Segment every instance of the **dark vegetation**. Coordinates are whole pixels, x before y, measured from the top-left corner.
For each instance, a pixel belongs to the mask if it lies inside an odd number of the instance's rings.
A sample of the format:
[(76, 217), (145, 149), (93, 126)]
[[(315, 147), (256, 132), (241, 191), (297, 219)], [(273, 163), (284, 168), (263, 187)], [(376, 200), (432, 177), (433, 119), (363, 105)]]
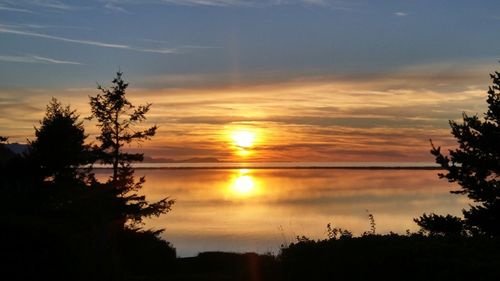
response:
[[(110, 280), (144, 275), (145, 270), (150, 276), (171, 267), (176, 257), (175, 249), (167, 242), (159, 238), (160, 231), (144, 230), (141, 223), (143, 218), (164, 214), (170, 210), (173, 200), (166, 198), (158, 202), (150, 203), (139, 193), (145, 178), (135, 179), (131, 163), (142, 160), (142, 154), (129, 154), (122, 150), (126, 144), (147, 139), (155, 135), (156, 127), (138, 131), (134, 126), (145, 120), (150, 105), (134, 107), (125, 97), (126, 84), (118, 73), (110, 89), (99, 87), (102, 93), (90, 98), (92, 113), (100, 130), (96, 143), (87, 144), (84, 126), (77, 113), (68, 106), (64, 107), (55, 98), (48, 104), (45, 116), (35, 131), (35, 140), (29, 142), (29, 151), (20, 156), (12, 153), (4, 145), (8, 139), (3, 137), (0, 144), (1, 166), (1, 185), (2, 203), (0, 207), (1, 228), (0, 251), (3, 275), (12, 276), (12, 280), (23, 280), (48, 277), (53, 280)], [(91, 165), (98, 162), (112, 164), (112, 174), (106, 181), (98, 181), (92, 172)]]
[[(135, 179), (131, 162), (143, 160), (142, 154), (130, 154), (123, 151), (123, 145), (152, 138), (157, 130), (155, 126), (140, 131), (133, 127), (143, 121), (151, 105), (134, 106), (124, 97), (127, 86), (119, 72), (109, 89), (98, 87), (103, 93), (91, 98), (92, 118), (101, 130), (96, 143), (88, 143), (83, 125), (77, 113), (54, 99), (48, 105), (46, 115), (35, 132), (36, 139), (30, 142), (29, 150), (20, 156), (5, 148), (8, 138), (0, 137), (0, 190), (2, 197), (0, 208), (1, 229), (0, 250), (2, 280), (258, 280), (485, 280), (496, 280), (500, 274), (500, 188), (498, 184), (500, 169), (500, 73), (492, 74), (493, 84), (488, 93), (488, 110), (483, 120), (476, 116), (463, 115), (464, 123), (449, 122), (460, 147), (445, 155), (432, 144), (432, 152), (444, 170), (439, 176), (458, 183), (461, 189), (452, 193), (465, 194), (474, 202), (461, 218), (449, 215), (425, 214), (414, 220), (422, 229), (416, 233), (377, 235), (374, 216), (367, 211), (370, 230), (357, 237), (347, 230), (327, 224), (325, 240), (313, 240), (305, 236), (297, 237), (297, 242), (284, 245), (277, 256), (268, 255), (209, 252), (190, 258), (176, 258), (175, 249), (167, 242), (159, 238), (160, 231), (142, 229), (142, 218), (164, 214), (169, 211), (174, 201), (168, 198), (152, 203), (139, 193), (145, 178)], [(106, 181), (98, 181), (92, 173), (92, 163), (109, 163), (112, 167), (112, 173)]]
[(464, 218), (449, 215), (425, 214), (414, 220), (422, 229), (417, 233), (408, 233), (404, 236), (395, 234), (379, 235), (375, 234), (375, 222), (373, 216), (369, 215), (371, 230), (356, 238), (348, 231), (327, 226), (328, 240), (313, 241), (305, 237), (298, 237), (298, 242), (283, 248), (279, 257), (285, 280), (315, 280), (332, 279), (363, 280), (369, 278), (385, 280), (492, 280), (497, 279), (500, 272), (500, 72), (491, 75), (494, 84), (488, 90), (488, 109), (483, 118), (463, 114), (463, 123), (449, 121), (453, 134), (458, 143), (458, 148), (449, 151), (449, 155), (444, 155), (439, 147), (432, 146), (431, 152), (445, 172), (438, 176), (459, 185), (461, 189), (450, 192), (457, 194), (463, 194), (473, 201), (468, 210), (463, 210)]
[(488, 108), (483, 119), (476, 115), (469, 116), (463, 112), (463, 123), (449, 121), (453, 135), (458, 143), (458, 148), (449, 151), (448, 155), (443, 154), (440, 147), (435, 147), (431, 142), (432, 148), (431, 152), (435, 157), (437, 162), (446, 172), (438, 174), (440, 178), (444, 178), (451, 182), (456, 182), (461, 188), (451, 193), (467, 195), (473, 202), (469, 210), (463, 210), (464, 218), (431, 214), (422, 216), (414, 221), (431, 235), (457, 235), (496, 237), (500, 237), (500, 71), (491, 75), (493, 85), (489, 87), (487, 100)]
[(368, 279), (383, 280), (495, 280), (500, 272), (500, 240), (496, 239), (481, 238), (429, 236), (417, 233), (406, 236), (394, 234), (384, 235), (367, 235), (359, 237), (350, 237), (338, 239), (329, 239), (317, 241), (301, 241), (290, 245), (282, 250), (279, 260), (283, 267), (283, 280), (364, 280)]

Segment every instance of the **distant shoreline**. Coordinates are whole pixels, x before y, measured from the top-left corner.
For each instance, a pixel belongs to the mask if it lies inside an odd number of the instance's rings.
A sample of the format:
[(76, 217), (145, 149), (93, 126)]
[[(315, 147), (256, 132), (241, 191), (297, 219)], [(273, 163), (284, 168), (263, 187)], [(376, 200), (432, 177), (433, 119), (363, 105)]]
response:
[[(320, 169), (343, 170), (441, 170), (442, 168), (438, 166), (328, 166), (314, 165), (306, 166), (278, 165), (274, 166), (250, 165), (221, 165), (221, 164), (214, 166), (205, 166), (201, 165), (189, 166), (178, 165), (164, 166), (146, 166), (144, 165), (132, 167), (137, 170), (218, 170), (228, 170), (251, 169), (269, 170), (274, 169), (299, 169), (303, 170), (308, 169)], [(103, 169), (101, 170), (111, 169), (111, 167), (101, 166), (97, 166), (92, 169)]]
[[(437, 167), (249, 167), (237, 167), (231, 166), (229, 167), (135, 167), (134, 170), (227, 170), (250, 169), (268, 170), (277, 169), (298, 169), (302, 170), (311, 169), (319, 169), (342, 170), (440, 170), (443, 168)], [(104, 170), (112, 168), (107, 167), (96, 167), (93, 169), (99, 169)]]

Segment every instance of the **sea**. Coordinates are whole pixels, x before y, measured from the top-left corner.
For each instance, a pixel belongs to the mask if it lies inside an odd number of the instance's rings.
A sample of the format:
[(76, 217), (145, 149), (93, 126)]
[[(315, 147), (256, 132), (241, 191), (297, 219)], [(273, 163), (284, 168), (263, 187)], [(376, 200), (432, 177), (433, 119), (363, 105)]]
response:
[[(327, 224), (351, 231), (355, 236), (371, 231), (369, 214), (373, 215), (376, 233), (385, 234), (391, 232), (403, 234), (418, 231), (418, 227), (413, 220), (424, 213), (461, 215), (462, 209), (468, 208), (469, 200), (464, 196), (449, 193), (458, 189), (458, 185), (439, 178), (438, 173), (444, 172), (431, 163), (300, 163), (275, 162), (271, 163), (143, 163), (134, 165), (136, 177), (145, 176), (146, 181), (141, 191), (151, 203), (168, 197), (176, 201), (168, 214), (144, 220), (144, 229), (165, 229), (161, 236), (176, 248), (178, 257), (189, 257), (205, 251), (248, 252), (278, 254), (281, 247), (296, 241), (297, 237), (305, 236), (311, 239), (327, 239)], [(98, 178), (105, 179), (110, 173), (109, 167), (102, 166), (95, 169)]]

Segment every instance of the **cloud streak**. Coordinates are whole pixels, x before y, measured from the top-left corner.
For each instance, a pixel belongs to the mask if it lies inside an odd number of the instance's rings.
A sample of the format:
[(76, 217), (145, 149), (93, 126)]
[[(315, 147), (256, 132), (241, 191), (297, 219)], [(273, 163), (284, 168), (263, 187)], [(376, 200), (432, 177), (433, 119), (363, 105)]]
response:
[(191, 6), (229, 7), (252, 7), (273, 6), (292, 5), (297, 4), (311, 6), (328, 7), (339, 10), (352, 10), (347, 6), (349, 3), (342, 1), (320, 0), (269, 0), (265, 1), (251, 0), (151, 0), (147, 1), (141, 0), (107, 0), (105, 4), (119, 4), (123, 5), (128, 4), (163, 4), (168, 5)]
[(74, 10), (77, 8), (73, 6), (71, 6), (60, 1), (52, 0), (33, 0), (28, 3), (46, 8), (61, 10), (68, 11)]
[(47, 57), (33, 55), (25, 56), (12, 56), (0, 55), (0, 61), (6, 62), (21, 63), (25, 63), (46, 64), (61, 64), (78, 65), (82, 65), (83, 63), (72, 61), (60, 60)]
[(160, 48), (156, 49), (152, 48), (142, 48), (121, 44), (116, 44), (96, 41), (90, 40), (85, 40), (75, 39), (38, 33), (7, 28), (4, 26), (0, 25), (0, 33), (9, 34), (47, 39), (65, 42), (106, 48), (120, 49), (134, 51), (150, 53), (165, 54), (170, 54), (179, 52), (175, 49), (171, 48)]
[(70, 5), (62, 1), (54, 0), (27, 0), (5, 1), (5, 0), (1, 1), (9, 5), (13, 12), (14, 11), (19, 10), (23, 10), (27, 7), (34, 9), (40, 9), (40, 8), (49, 10), (58, 11), (74, 11), (80, 9), (81, 7)]
[(23, 13), (30, 13), (34, 14), (35, 12), (30, 10), (19, 8), (10, 7), (0, 4), (0, 11), (18, 12)]
[(118, 6), (112, 2), (108, 2), (104, 5), (104, 9), (105, 8), (111, 11), (116, 12), (128, 14), (132, 14), (130, 12), (119, 6)]
[(213, 6), (217, 7), (238, 6), (248, 6), (253, 4), (254, 3), (248, 1), (230, 0), (165, 0), (160, 2), (165, 3), (167, 3), (179, 5), (194, 6)]

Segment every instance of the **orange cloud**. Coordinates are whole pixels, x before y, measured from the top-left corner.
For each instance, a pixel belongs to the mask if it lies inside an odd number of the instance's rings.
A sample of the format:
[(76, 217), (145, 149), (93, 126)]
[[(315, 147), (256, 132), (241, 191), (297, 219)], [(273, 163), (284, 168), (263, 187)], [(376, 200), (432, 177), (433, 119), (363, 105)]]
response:
[[(446, 66), (432, 65), (427, 68), (416, 66), (391, 75), (355, 78), (351, 77), (330, 77), (297, 79), (281, 82), (232, 86), (151, 89), (130, 87), (130, 100), (137, 104), (148, 102), (154, 103), (146, 125), (156, 124), (160, 127), (158, 135), (150, 142), (145, 143), (140, 147), (130, 146), (132, 150), (143, 150), (151, 156), (182, 159), (193, 157), (216, 157), (224, 161), (430, 161), (428, 138), (434, 138), (438, 144), (453, 145), (447, 125), (449, 119), (460, 119), (463, 110), (471, 113), (484, 112), (486, 91), (488, 83), (487, 76), (483, 75), (482, 83), (476, 78), (479, 66), (470, 68), (476, 71), (468, 73), (470, 79), (463, 79), (463, 73), (448, 71)], [(93, 89), (67, 89), (56, 92), (52, 90), (27, 91), (24, 98), (12, 98), (13, 92), (4, 92), (0, 95), (2, 112), (0, 116), (2, 134), (11, 136), (11, 141), (22, 141), (33, 136), (33, 125), (43, 117), (44, 105), (52, 95), (65, 97), (60, 100), (69, 103), (84, 116), (89, 116), (88, 96), (98, 92)], [(243, 157), (234, 146), (227, 133), (236, 127), (242, 127), (260, 132), (251, 153)], [(91, 122), (86, 124), (91, 141), (97, 131)]]

